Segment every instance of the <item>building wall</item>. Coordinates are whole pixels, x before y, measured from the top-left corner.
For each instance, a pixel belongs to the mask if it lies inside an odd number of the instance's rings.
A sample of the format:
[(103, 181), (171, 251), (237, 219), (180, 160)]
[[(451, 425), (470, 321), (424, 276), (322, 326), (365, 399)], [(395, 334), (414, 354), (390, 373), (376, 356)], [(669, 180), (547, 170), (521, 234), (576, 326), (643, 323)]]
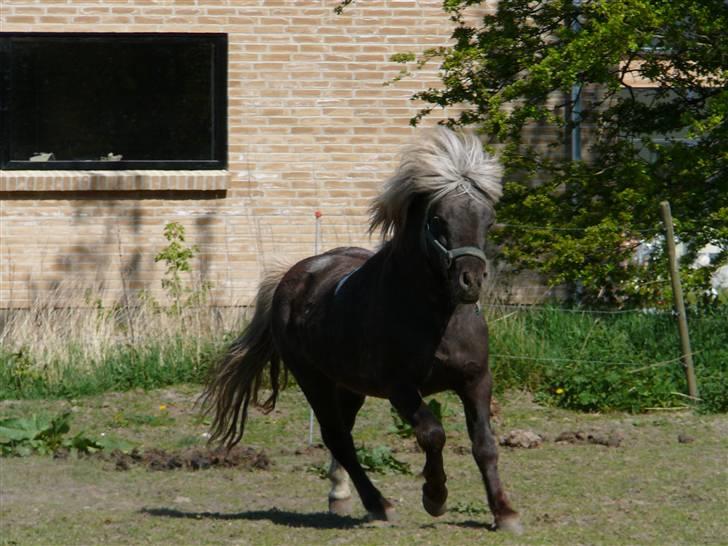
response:
[(341, 17), (334, 14), (335, 0), (1, 0), (0, 32), (224, 32), (229, 34), (228, 96), (229, 171), (50, 172), (2, 171), (0, 179), (0, 307), (25, 307), (59, 287), (78, 292), (101, 285), (108, 301), (118, 301), (124, 294), (144, 287), (158, 291), (164, 267), (152, 258), (166, 243), (161, 234), (166, 222), (179, 221), (187, 228), (189, 243), (199, 245), (202, 260), (194, 266), (212, 285), (216, 303), (245, 305), (254, 293), (262, 268), (277, 256), (290, 260), (312, 254), (314, 243), (314, 211), (322, 210), (322, 248), (344, 245), (374, 246), (377, 242), (366, 237), (367, 204), (394, 167), (396, 151), (416, 132), (408, 124), (418, 105), (409, 100), (412, 93), (437, 81), (432, 69), (386, 87), (382, 84), (399, 73), (400, 66), (388, 60), (392, 52), (415, 51), (446, 43), (451, 28), (440, 8), (442, 0), (362, 0), (351, 5)]

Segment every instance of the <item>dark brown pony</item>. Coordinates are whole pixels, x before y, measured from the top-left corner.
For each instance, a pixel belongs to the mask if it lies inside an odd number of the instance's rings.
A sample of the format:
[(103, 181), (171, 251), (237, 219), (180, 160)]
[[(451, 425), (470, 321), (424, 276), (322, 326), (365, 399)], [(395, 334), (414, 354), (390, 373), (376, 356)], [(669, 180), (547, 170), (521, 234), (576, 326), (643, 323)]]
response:
[[(433, 517), (445, 513), (447, 492), (442, 452), (446, 437), (442, 426), (423, 401), (423, 396), (446, 390), (456, 391), (463, 403), (474, 457), (485, 484), (488, 502), (498, 528), (519, 532), (518, 516), (509, 503), (498, 475), (496, 442), (489, 423), (492, 380), (488, 364), (488, 329), (477, 304), (486, 269), (484, 246), (495, 217), (493, 206), (501, 195), (501, 171), (496, 161), (484, 154), (478, 137), (438, 128), (403, 152), (401, 163), (371, 207), (370, 233), (380, 230), (387, 241), (376, 254), (360, 248), (340, 248), (302, 260), (286, 271), (267, 275), (258, 292), (253, 320), (219, 365), (202, 397), (206, 408), (214, 413), (211, 437), (231, 447), (241, 439), (250, 402), (268, 411), (274, 407), (286, 367), (295, 377), (319, 421), (323, 441), (332, 453), (330, 510), (346, 514), (351, 508), (349, 476), (372, 519), (392, 519), (393, 507), (368, 478), (357, 460), (351, 429), (366, 396), (384, 397), (415, 430), (417, 441), (426, 454), (422, 503)], [(263, 402), (257, 396), (267, 364), (273, 393)]]

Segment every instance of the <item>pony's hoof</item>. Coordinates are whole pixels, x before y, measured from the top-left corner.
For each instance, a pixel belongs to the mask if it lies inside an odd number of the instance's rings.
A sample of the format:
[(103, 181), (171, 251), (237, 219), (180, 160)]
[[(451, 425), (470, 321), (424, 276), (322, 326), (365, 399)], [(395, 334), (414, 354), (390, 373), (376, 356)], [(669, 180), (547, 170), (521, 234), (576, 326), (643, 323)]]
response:
[(441, 516), (446, 513), (447, 509), (447, 502), (435, 502), (432, 500), (423, 492), (422, 498), (422, 502), (423, 506), (429, 515), (436, 517)]
[(346, 516), (350, 515), (353, 509), (353, 501), (351, 495), (350, 497), (339, 499), (333, 498), (329, 498), (329, 512), (341, 516)]
[(396, 513), (393, 506), (390, 502), (383, 498), (381, 507), (374, 510), (368, 511), (368, 517), (370, 521), (375, 521), (392, 522), (396, 521)]
[(434, 517), (442, 516), (447, 510), (446, 502), (448, 495), (447, 487), (435, 488), (434, 489), (427, 483), (425, 483), (422, 488), (422, 503), (427, 513)]
[(497, 530), (506, 532), (515, 535), (521, 535), (525, 532), (519, 518), (517, 515), (514, 515), (499, 519), (496, 522), (496, 526)]

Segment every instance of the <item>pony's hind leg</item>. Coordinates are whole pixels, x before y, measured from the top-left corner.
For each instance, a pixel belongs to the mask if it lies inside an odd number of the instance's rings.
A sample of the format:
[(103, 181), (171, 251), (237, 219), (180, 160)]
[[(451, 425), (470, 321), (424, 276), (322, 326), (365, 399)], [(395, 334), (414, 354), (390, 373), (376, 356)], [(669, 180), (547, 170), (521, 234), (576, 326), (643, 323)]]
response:
[(329, 510), (332, 513), (343, 516), (351, 513), (353, 507), (350, 484), (350, 479), (348, 473), (332, 455), (329, 468), (327, 475), (330, 481), (332, 486), (328, 496)]
[(371, 482), (358, 461), (350, 428), (345, 421), (340, 411), (339, 398), (335, 384), (325, 376), (308, 367), (291, 366), (289, 357), (286, 362), (294, 373), (298, 382), (314, 412), (319, 423), (323, 440), (332, 455), (349, 475), (367, 511), (372, 519), (389, 521), (394, 518), (394, 510), (392, 505)]
[[(328, 496), (329, 504), (329, 511), (338, 515), (349, 515), (353, 507), (349, 474), (332, 454), (328, 475), (332, 486)], [(342, 389), (337, 389), (337, 398), (340, 414), (345, 427), (350, 433), (355, 423), (356, 416), (364, 401), (364, 396)]]
[(470, 379), (458, 393), (464, 405), (467, 427), (472, 444), (472, 452), (484, 482), (489, 506), (494, 516), (496, 528), (518, 534), (522, 534), (522, 528), (518, 514), (510, 505), (499, 477), (497, 465), (498, 457), (496, 441), (490, 427), (490, 406), (492, 382), (490, 372), (486, 371), (480, 377)]
[(443, 462), (442, 452), (445, 442), (445, 433), (441, 424), (424, 401), (416, 389), (401, 388), (396, 390), (396, 394), (390, 398), (390, 402), (404, 419), (412, 425), (419, 445), (425, 451), (426, 461), (423, 471), (425, 482), (422, 489), (422, 502), (424, 507), (429, 514), (435, 517), (443, 515), (446, 511), (446, 502), (448, 493)]

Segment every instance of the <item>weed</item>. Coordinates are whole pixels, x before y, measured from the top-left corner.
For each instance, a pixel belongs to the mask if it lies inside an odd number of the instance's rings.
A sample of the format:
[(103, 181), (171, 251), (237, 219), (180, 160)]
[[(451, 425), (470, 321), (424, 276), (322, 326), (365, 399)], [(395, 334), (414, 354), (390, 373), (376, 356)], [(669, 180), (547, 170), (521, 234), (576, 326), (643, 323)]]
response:
[(81, 453), (91, 453), (102, 449), (128, 451), (132, 446), (126, 442), (104, 437), (97, 439), (92, 439), (81, 432), (70, 438), (65, 437), (70, 430), (71, 412), (66, 412), (52, 418), (46, 416), (33, 414), (30, 418), (10, 418), (0, 420), (0, 456), (26, 456), (33, 453), (44, 454), (50, 454), (62, 448)]
[(467, 502), (463, 501), (459, 501), (448, 508), (450, 512), (471, 516), (477, 516), (489, 513), (489, 511), (485, 505), (481, 502), (475, 502), (471, 501)]
[[(378, 446), (371, 448), (364, 446), (359, 446), (356, 450), (358, 459), (365, 471), (382, 474), (389, 473), (410, 475), (411, 471), (409, 465), (405, 462), (396, 459), (389, 448), (385, 446)], [(328, 478), (328, 465), (323, 463), (307, 465), (306, 470), (322, 479)]]
[[(414, 430), (399, 414), (393, 406), (390, 409), (393, 424), (389, 431), (403, 438), (409, 438), (414, 436)], [(438, 400), (433, 398), (427, 404), (431, 411), (438, 421), (442, 422), (443, 410), (443, 406)]]
[(328, 479), (328, 468), (327, 464), (323, 463), (318, 464), (311, 464), (306, 467), (306, 471), (315, 475), (320, 479)]
[(366, 471), (383, 474), (389, 472), (400, 474), (412, 474), (408, 464), (395, 458), (390, 449), (385, 446), (378, 446), (371, 448), (364, 446), (359, 446), (356, 451), (360, 464)]
[(184, 307), (198, 306), (206, 302), (210, 287), (210, 283), (203, 283), (195, 289), (188, 283), (183, 282), (181, 273), (191, 271), (191, 261), (199, 251), (196, 245), (189, 246), (185, 245), (185, 229), (183, 225), (177, 222), (172, 222), (165, 225), (163, 233), (169, 244), (154, 257), (155, 262), (164, 261), (167, 267), (164, 277), (161, 282), (163, 288), (173, 303), (169, 310), (174, 314), (181, 314)]

